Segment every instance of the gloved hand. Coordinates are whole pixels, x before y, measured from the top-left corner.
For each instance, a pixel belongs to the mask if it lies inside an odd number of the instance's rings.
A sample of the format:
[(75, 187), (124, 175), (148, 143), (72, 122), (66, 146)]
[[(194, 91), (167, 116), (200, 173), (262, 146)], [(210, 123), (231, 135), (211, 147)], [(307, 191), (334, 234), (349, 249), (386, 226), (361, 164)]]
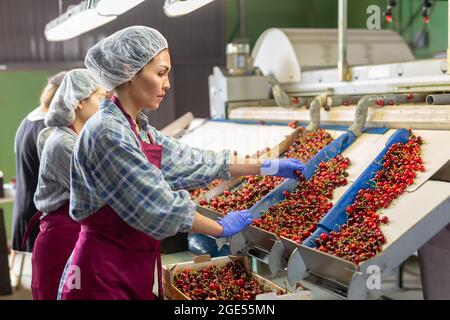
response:
[(247, 227), (252, 221), (252, 213), (248, 210), (242, 210), (240, 211), (233, 211), (228, 213), (224, 218), (219, 218), (218, 223), (223, 227), (223, 231), (221, 237), (229, 237), (241, 231)]
[(261, 175), (273, 175), (282, 177), (287, 178), (298, 178), (296, 171), (298, 171), (303, 174), (305, 170), (305, 164), (300, 161), (300, 160), (292, 158), (285, 158), (287, 159), (265, 160), (261, 165)]

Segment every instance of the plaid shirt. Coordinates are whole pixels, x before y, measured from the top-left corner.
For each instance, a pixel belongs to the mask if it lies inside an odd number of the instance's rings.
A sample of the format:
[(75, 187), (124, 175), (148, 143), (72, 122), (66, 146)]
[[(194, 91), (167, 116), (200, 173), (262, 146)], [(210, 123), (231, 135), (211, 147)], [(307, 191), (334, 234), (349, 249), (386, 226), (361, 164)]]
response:
[(100, 109), (85, 125), (75, 146), (72, 158), (70, 213), (75, 220), (79, 221), (94, 213), (107, 203), (129, 225), (157, 239), (162, 239), (180, 232), (188, 232), (191, 228), (196, 207), (188, 191), (180, 189), (191, 189), (205, 186), (214, 178), (230, 179), (230, 151), (216, 152), (192, 148), (159, 132), (148, 124), (147, 118), (142, 112), (138, 116), (137, 121), (141, 140), (149, 142), (147, 131), (156, 143), (162, 145), (163, 151), (160, 169), (149, 163), (140, 148), (139, 142), (132, 130), (127, 119), (117, 106), (110, 100), (103, 100)]
[(70, 165), (72, 153), (77, 138), (77, 134), (71, 129), (64, 127), (56, 127), (45, 141), (40, 161), (38, 183), (34, 197), (34, 202), (37, 209), (42, 212), (44, 216), (48, 213), (57, 209), (70, 200)]

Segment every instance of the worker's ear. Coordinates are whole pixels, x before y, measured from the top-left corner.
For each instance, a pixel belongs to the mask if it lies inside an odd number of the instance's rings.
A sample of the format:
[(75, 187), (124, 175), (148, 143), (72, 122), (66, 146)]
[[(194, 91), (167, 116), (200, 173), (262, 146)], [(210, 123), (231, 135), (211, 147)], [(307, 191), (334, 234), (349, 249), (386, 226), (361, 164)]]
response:
[(145, 66), (137, 72), (128, 82), (129, 83), (131, 83), (137, 80), (138, 80), (142, 73), (144, 68), (145, 68)]
[(85, 106), (85, 100), (83, 100), (79, 102), (77, 108), (77, 110), (83, 110)]

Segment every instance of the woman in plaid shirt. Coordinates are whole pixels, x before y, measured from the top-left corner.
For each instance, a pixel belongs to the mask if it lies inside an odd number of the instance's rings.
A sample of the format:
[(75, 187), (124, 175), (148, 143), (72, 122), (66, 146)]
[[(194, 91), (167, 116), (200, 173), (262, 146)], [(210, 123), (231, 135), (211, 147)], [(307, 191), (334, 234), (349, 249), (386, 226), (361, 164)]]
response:
[(99, 112), (88, 121), (75, 147), (72, 160), (70, 213), (73, 218), (81, 223), (81, 232), (74, 251), (66, 266), (59, 292), (59, 299), (156, 299), (152, 291), (155, 263), (158, 270), (159, 298), (162, 298), (161, 267), (159, 240), (183, 231), (207, 234), (216, 237), (229, 237), (243, 230), (253, 219), (248, 210), (230, 212), (222, 219), (216, 222), (196, 212), (196, 207), (188, 192), (181, 189), (205, 186), (215, 178), (229, 179), (233, 176), (263, 174), (271, 174), (293, 178), (297, 170), (303, 170), (303, 163), (293, 159), (266, 161), (262, 164), (236, 164), (229, 151), (215, 152), (192, 148), (164, 135), (149, 125), (142, 109), (156, 110), (170, 87), (168, 74), (171, 68), (169, 51), (167, 41), (157, 30), (142, 26), (132, 26), (119, 31), (104, 39), (89, 49), (85, 61), (86, 66), (98, 83), (114, 93), (114, 97), (101, 103)]

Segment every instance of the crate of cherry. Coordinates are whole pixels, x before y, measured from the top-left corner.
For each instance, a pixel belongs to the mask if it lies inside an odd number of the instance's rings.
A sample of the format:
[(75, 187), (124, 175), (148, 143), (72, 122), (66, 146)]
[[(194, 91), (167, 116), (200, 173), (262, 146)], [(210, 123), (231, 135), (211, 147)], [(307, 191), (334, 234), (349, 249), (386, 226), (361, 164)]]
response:
[[(226, 214), (231, 211), (249, 209), (262, 199), (285, 180), (281, 177), (269, 176), (246, 176), (217, 186), (202, 195), (197, 199), (199, 212), (213, 218), (216, 218)], [(299, 127), (273, 150), (271, 154), (265, 154), (266, 158), (285, 157), (296, 158), (306, 163), (333, 140), (332, 136), (324, 130), (320, 129), (314, 132), (308, 132), (304, 128)]]
[[(229, 181), (225, 181), (218, 179), (216, 179), (210, 183), (207, 187), (194, 190), (190, 192), (193, 199), (200, 203), (200, 206), (210, 207), (211, 211), (220, 212), (217, 208), (212, 207), (208, 205), (213, 203), (212, 198), (223, 194), (224, 191), (236, 190), (240, 188), (243, 181), (241, 178), (236, 178)], [(263, 150), (261, 150), (252, 155), (247, 155), (239, 158), (246, 159), (250, 158), (254, 159), (257, 158), (261, 160), (266, 159), (279, 157), (288, 151), (292, 153), (294, 151), (294, 147), (298, 141), (299, 137), (305, 134), (305, 128), (299, 127), (294, 129), (291, 134), (287, 135), (286, 138), (273, 148), (267, 147)], [(234, 156), (239, 157), (236, 151), (234, 151)]]
[(208, 255), (196, 256), (193, 261), (175, 264), (171, 264), (163, 266), (163, 284), (165, 297), (172, 300), (286, 300), (311, 300), (311, 295), (310, 291), (299, 288), (294, 292), (290, 293), (285, 289), (251, 271), (250, 262), (249, 258), (245, 256), (231, 256), (212, 258)]
[(305, 176), (301, 176), (298, 180), (292, 179), (287, 179), (269, 193), (251, 208), (253, 215), (259, 218), (254, 220), (253, 224), (242, 233), (244, 240), (240, 240), (238, 236), (232, 238), (231, 245), (232, 253), (245, 250), (249, 246), (264, 250), (268, 254), (260, 253), (266, 257), (272, 274), (283, 268), (288, 257), (297, 246), (306, 238), (310, 236), (323, 216), (327, 213), (332, 206), (332, 200), (335, 190), (348, 184), (346, 171), (351, 161), (340, 154), (355, 141), (356, 137), (352, 132), (345, 132), (320, 150), (306, 163)]

